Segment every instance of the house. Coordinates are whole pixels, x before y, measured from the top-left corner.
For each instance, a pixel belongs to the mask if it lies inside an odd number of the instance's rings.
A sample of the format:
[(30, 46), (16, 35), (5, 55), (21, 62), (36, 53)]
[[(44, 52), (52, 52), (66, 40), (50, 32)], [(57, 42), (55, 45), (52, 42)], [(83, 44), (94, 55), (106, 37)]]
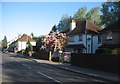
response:
[(18, 36), (18, 39), (10, 44), (9, 47), (10, 48), (14, 50), (21, 51), (22, 49), (26, 49), (27, 45), (27, 43), (29, 40), (32, 46), (36, 46), (36, 41), (31, 38), (31, 37), (26, 34), (23, 34), (23, 36)]
[(101, 31), (102, 41), (102, 45), (98, 48), (108, 48), (113, 50), (113, 54), (115, 49), (116, 50), (118, 48), (120, 48), (120, 21), (116, 21), (116, 22), (108, 26), (102, 30)]
[(73, 18), (70, 25), (70, 28), (67, 28), (60, 32), (62, 33), (66, 33), (68, 37), (70, 40), (68, 43), (68, 45), (65, 50), (66, 51), (74, 52), (75, 53), (79, 53), (77, 52), (82, 53), (95, 53), (96, 49), (101, 45), (101, 39), (99, 35), (99, 27), (98, 27), (94, 24), (87, 20), (82, 22), (75, 22), (75, 21)]

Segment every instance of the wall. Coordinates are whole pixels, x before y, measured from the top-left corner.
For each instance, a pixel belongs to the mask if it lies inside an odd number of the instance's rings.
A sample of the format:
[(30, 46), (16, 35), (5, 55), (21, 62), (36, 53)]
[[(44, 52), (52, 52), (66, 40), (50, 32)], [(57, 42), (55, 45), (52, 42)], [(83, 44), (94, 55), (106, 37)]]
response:
[[(26, 42), (24, 42), (18, 41), (18, 51), (23, 50), (21, 49), (26, 49)], [(36, 42), (30, 42), (32, 46), (36, 46)]]
[(23, 50), (21, 49), (26, 49), (26, 42), (24, 42), (18, 41), (18, 51)]
[(32, 46), (36, 46), (36, 42), (30, 42)]
[(93, 36), (93, 53), (95, 53), (95, 52), (99, 46), (103, 45), (102, 44), (98, 42), (98, 36), (96, 35), (97, 36)]

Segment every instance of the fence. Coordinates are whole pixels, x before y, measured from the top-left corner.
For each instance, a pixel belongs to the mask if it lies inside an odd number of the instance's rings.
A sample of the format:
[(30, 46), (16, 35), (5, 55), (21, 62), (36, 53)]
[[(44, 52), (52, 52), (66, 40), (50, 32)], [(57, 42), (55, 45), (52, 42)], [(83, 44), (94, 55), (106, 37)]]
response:
[(32, 54), (32, 56), (38, 59), (50, 60), (49, 59), (49, 52), (36, 52)]
[(108, 54), (86, 54), (76, 53), (72, 53), (71, 56), (71, 65), (83, 67), (88, 68), (99, 70), (111, 72), (118, 73), (119, 62), (118, 61), (118, 55)]

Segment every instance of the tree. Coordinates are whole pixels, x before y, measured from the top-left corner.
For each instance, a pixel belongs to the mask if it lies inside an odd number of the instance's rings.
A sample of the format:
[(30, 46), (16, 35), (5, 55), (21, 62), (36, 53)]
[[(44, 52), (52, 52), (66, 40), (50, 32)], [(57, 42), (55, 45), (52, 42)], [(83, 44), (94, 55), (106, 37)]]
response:
[(26, 49), (30, 57), (31, 56), (32, 56), (33, 47), (32, 46), (29, 40), (28, 40), (27, 44), (27, 48)]
[(2, 50), (6, 48), (7, 48), (7, 37), (5, 35), (4, 38), (2, 41)]
[(41, 46), (42, 46), (42, 39), (45, 37), (42, 35), (38, 37), (37, 36), (36, 45), (36, 51), (39, 51)]
[(102, 21), (101, 24), (105, 26), (105, 27), (109, 25), (110, 24), (114, 23), (115, 21), (120, 20), (120, 2), (114, 2), (118, 0), (111, 0), (111, 2), (104, 2), (102, 5), (101, 11), (102, 13), (101, 17)]
[(75, 16), (73, 16), (76, 21), (84, 21), (86, 17), (86, 13), (87, 7), (85, 6), (78, 9), (78, 11), (73, 15)]
[[(91, 10), (87, 12), (87, 7), (85, 6), (80, 8), (79, 8), (77, 12), (75, 13), (73, 17), (75, 20), (77, 22), (82, 21), (80, 22), (87, 20), (88, 20), (95, 24), (99, 26), (101, 26), (101, 22), (100, 13), (100, 8), (99, 7), (95, 7), (91, 9)], [(60, 31), (66, 28), (70, 28), (70, 25), (72, 17), (70, 17), (67, 15), (63, 15), (61, 20), (60, 21), (58, 25), (58, 30)]]
[(51, 52), (55, 51), (59, 51), (63, 49), (66, 45), (68, 40), (67, 39), (66, 34), (53, 32), (53, 33), (48, 34), (50, 35), (46, 35), (42, 41), (43, 44), (41, 48), (43, 49), (47, 49), (45, 50), (50, 51), (49, 61), (51, 61)]
[(51, 29), (50, 33), (55, 32), (57, 32), (57, 28), (55, 24), (52, 28), (52, 31)]
[(28, 39), (27, 45), (28, 43), (27, 49), (28, 47), (28, 51), (33, 51), (33, 48), (29, 40)]
[(33, 40), (35, 37), (33, 33), (31, 33), (30, 36)]
[(71, 17), (66, 14), (65, 15), (64, 14), (58, 24), (57, 29), (59, 31), (60, 31), (66, 28), (70, 27)]
[(100, 8), (99, 7), (95, 7), (91, 9), (86, 15), (86, 20), (88, 20), (97, 25), (100, 26), (101, 21), (100, 14)]

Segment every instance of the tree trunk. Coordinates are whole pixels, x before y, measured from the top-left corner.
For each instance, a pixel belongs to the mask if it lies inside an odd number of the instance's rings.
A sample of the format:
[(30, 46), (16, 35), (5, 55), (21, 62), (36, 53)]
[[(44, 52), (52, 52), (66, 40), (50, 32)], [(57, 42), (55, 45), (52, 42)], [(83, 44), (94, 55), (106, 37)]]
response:
[(49, 53), (49, 60), (51, 63), (52, 55), (51, 50)]

